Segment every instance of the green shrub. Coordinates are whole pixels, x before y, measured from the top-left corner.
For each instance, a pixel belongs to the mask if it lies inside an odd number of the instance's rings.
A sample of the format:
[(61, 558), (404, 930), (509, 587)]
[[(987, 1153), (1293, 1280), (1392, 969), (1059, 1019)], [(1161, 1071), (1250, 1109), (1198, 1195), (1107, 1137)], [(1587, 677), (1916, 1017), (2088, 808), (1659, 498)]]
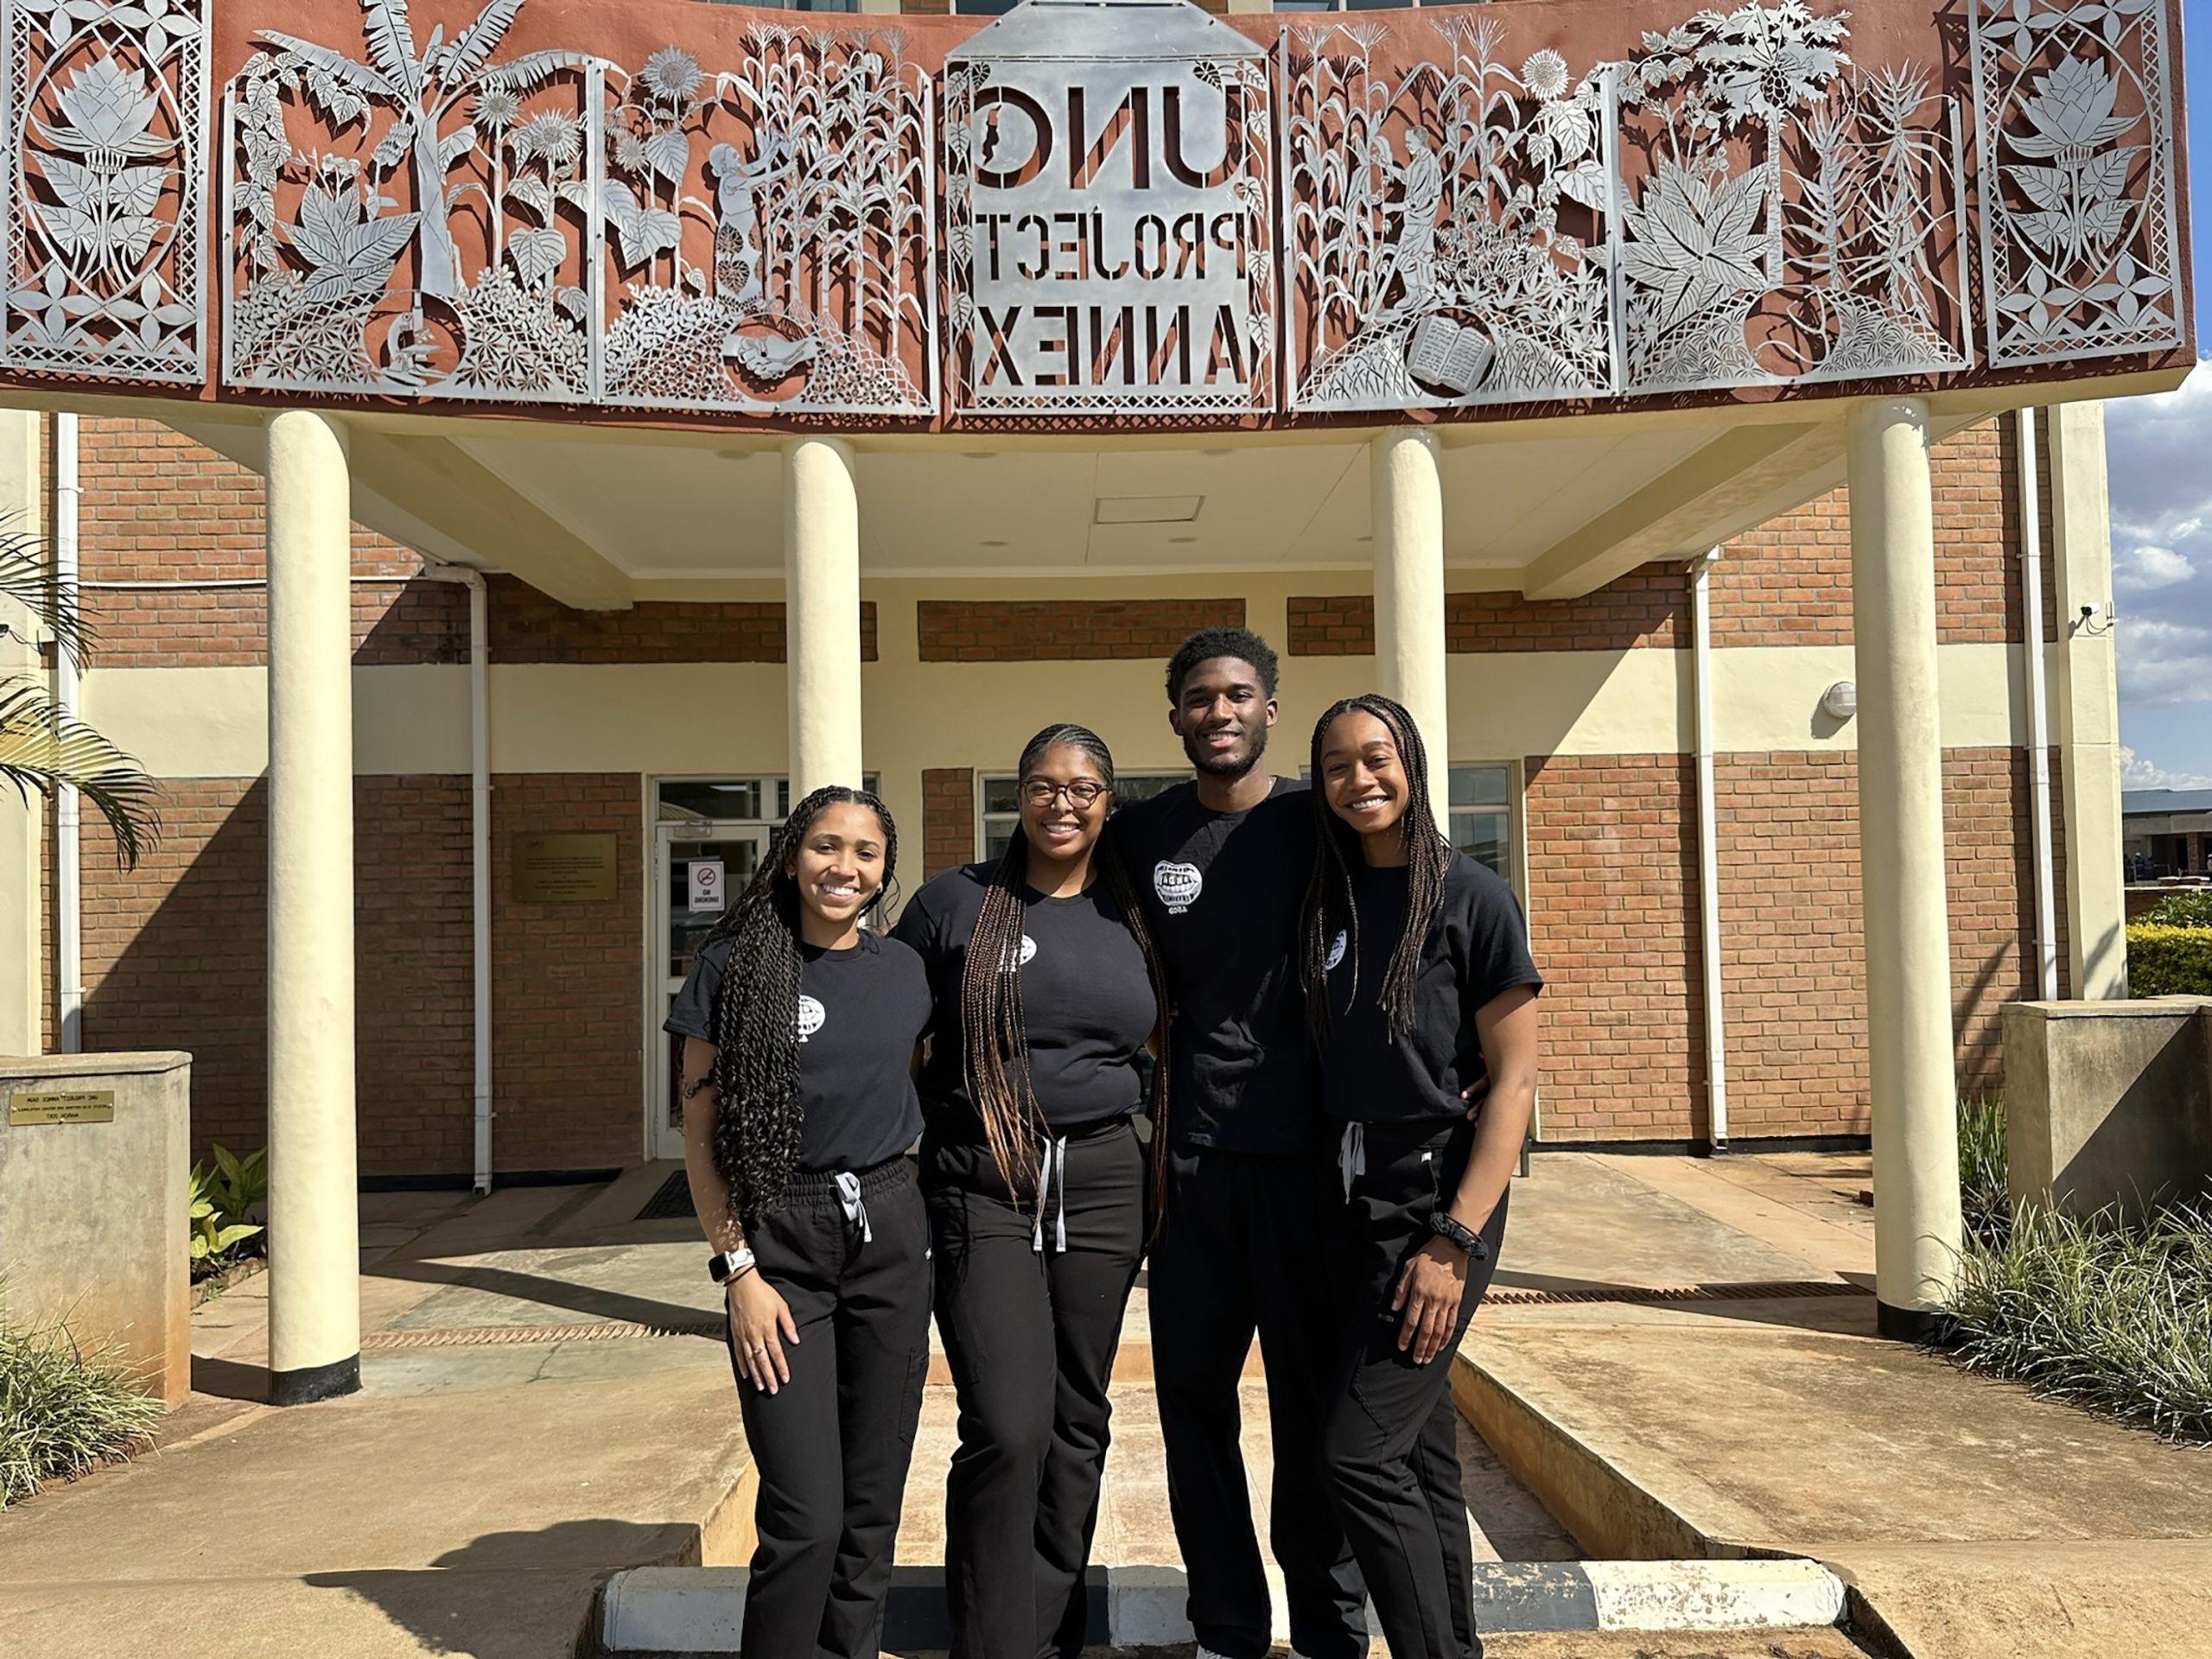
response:
[(2010, 1220), (2005, 1120), (2001, 1096), (1961, 1097), (1959, 1107), (1959, 1150), (1962, 1211), (1967, 1234), (1974, 1240), (2001, 1242)]
[(2082, 1220), (2037, 1205), (2021, 1208), (2000, 1242), (1967, 1236), (1960, 1281), (1948, 1309), (1960, 1327), (1957, 1356), (1969, 1369), (2020, 1381), (2039, 1391), (2180, 1440), (2212, 1440), (2212, 1205), (2169, 1206), (2145, 1222), (2127, 1223), (2113, 1210)]
[(2135, 920), (2161, 926), (2212, 930), (2212, 887), (2177, 891)]
[(259, 1150), (242, 1160), (219, 1145), (213, 1148), (215, 1169), (195, 1164), (189, 1175), (190, 1254), (196, 1270), (212, 1272), (224, 1267), (239, 1246), (264, 1232), (262, 1227), (245, 1219), (251, 1206), (264, 1200), (266, 1194), (266, 1153)]
[(2136, 921), (2126, 927), (2127, 957), (2131, 992), (2137, 996), (2174, 995), (2212, 995), (2212, 928)]
[(75, 1478), (102, 1462), (123, 1459), (148, 1443), (163, 1413), (160, 1402), (137, 1391), (110, 1350), (83, 1352), (60, 1324), (24, 1331), (0, 1321), (0, 1510), (29, 1497), (50, 1480)]

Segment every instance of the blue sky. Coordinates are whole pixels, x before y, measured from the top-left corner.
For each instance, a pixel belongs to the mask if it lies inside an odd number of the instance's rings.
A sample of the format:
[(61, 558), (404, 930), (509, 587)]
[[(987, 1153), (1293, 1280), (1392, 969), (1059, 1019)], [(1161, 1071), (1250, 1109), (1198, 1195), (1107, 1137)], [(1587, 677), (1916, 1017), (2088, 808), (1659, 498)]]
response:
[[(2212, 788), (2212, 367), (2201, 366), (2180, 390), (2158, 397), (2118, 400), (2107, 405), (2123, 744), (2130, 787)], [(2194, 214), (2193, 250), (2200, 335), (2212, 286), (2212, 19), (2191, 16), (2184, 62), (2192, 169), (2198, 200)]]

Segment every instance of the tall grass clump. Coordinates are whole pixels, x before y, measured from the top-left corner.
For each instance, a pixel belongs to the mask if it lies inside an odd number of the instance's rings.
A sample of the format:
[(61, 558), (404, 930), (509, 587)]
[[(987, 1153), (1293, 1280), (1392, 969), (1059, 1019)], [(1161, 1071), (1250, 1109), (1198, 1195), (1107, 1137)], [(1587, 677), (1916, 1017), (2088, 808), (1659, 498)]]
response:
[(2212, 1441), (2212, 1204), (2202, 1200), (2169, 1205), (2144, 1220), (2128, 1220), (2114, 1209), (2079, 1218), (2039, 1205), (2022, 1205), (2001, 1241), (1969, 1236), (1951, 1308), (1961, 1334), (1955, 1356), (1969, 1369), (2022, 1382), (2042, 1393), (2177, 1439)]
[(1959, 1158), (1963, 1220), (1969, 1242), (2001, 1243), (2011, 1221), (2005, 1117), (2001, 1096), (1985, 1096), (1961, 1100), (1959, 1109)]
[(0, 1319), (0, 1510), (29, 1497), (51, 1480), (76, 1478), (103, 1462), (119, 1460), (148, 1445), (163, 1412), (159, 1402), (138, 1391), (111, 1350), (82, 1351), (59, 1322), (26, 1330)]

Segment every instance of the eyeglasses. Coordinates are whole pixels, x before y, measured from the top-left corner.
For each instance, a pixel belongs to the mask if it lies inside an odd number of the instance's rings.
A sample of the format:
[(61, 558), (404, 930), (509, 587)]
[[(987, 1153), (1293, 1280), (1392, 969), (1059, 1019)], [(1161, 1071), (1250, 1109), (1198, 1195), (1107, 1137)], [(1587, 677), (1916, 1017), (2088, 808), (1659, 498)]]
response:
[(1087, 810), (1109, 791), (1107, 786), (1090, 779), (1077, 779), (1063, 784), (1043, 779), (1031, 779), (1020, 784), (1020, 796), (1025, 804), (1039, 809), (1050, 807), (1058, 797), (1065, 795), (1070, 804), (1078, 810)]

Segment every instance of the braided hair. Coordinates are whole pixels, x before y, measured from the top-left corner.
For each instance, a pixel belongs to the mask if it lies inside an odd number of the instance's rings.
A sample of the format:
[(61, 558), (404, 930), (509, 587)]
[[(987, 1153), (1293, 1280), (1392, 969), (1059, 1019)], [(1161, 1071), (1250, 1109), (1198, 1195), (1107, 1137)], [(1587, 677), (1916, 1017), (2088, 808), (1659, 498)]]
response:
[(1408, 904), (1403, 931), (1393, 948), (1380, 996), (1394, 1043), (1410, 1035), (1414, 1013), (1414, 989), (1424, 943), (1441, 909), (1445, 880), (1454, 852), (1451, 842), (1438, 827), (1432, 804), (1426, 746), (1413, 716), (1401, 703), (1377, 693), (1340, 699), (1324, 712), (1314, 728), (1312, 740), (1313, 809), (1317, 822), (1313, 861), (1302, 908), (1299, 966), (1306, 999), (1309, 1029), (1316, 1046), (1326, 1045), (1332, 1027), (1326, 986), (1328, 944), (1338, 929), (1346, 932), (1357, 994), (1358, 919), (1351, 887), (1351, 862), (1361, 855), (1357, 834), (1330, 809), (1323, 780), (1322, 747), (1329, 727), (1345, 714), (1367, 713), (1382, 724), (1395, 748), (1408, 783), (1408, 801), (1401, 820), (1408, 861)]
[[(1016, 1154), (1044, 1135), (1044, 1119), (1031, 1089), (1019, 969), (1025, 920), (1028, 842), (1019, 824), (991, 873), (967, 948), (959, 997), (967, 1087), (982, 1122), (988, 1150), (1009, 1192), (1019, 1193), (1033, 1178)], [(1093, 849), (1093, 867), (1142, 954), (1164, 1027), (1167, 1000), (1163, 969), (1134, 889), (1110, 844), (1103, 836)], [(1025, 784), (1050, 749), (1073, 747), (1090, 760), (1109, 792), (1116, 778), (1110, 749), (1095, 732), (1076, 723), (1058, 723), (1038, 732), (1022, 749), (1017, 776)], [(1153, 1070), (1153, 1184), (1156, 1199), (1163, 1178), (1167, 1086), (1165, 1059)]]
[(882, 886), (861, 912), (866, 917), (893, 892), (897, 855), (896, 824), (883, 802), (872, 792), (832, 785), (810, 792), (794, 805), (747, 887), (715, 924), (705, 943), (733, 939), (732, 953), (717, 987), (711, 1021), (716, 1053), (709, 1077), (717, 1099), (711, 1142), (715, 1167), (729, 1185), (728, 1211), (747, 1228), (783, 1202), (804, 1128), (798, 1103), (798, 1007), (802, 965), (798, 885), (789, 867), (824, 810), (836, 804), (858, 804), (876, 814), (885, 843)]

